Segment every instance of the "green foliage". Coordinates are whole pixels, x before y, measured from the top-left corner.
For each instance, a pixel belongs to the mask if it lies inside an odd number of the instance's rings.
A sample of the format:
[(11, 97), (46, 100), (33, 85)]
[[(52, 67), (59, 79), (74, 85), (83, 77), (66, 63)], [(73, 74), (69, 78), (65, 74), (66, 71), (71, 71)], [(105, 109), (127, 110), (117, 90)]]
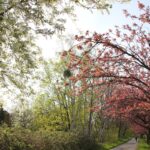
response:
[(40, 2), (40, 0), (10, 0), (4, 1), (6, 0), (0, 0), (0, 50), (1, 48), (0, 56), (1, 60), (0, 61), (0, 87), (6, 89), (10, 91), (14, 94), (18, 95), (23, 93), (27, 95), (31, 93), (32, 86), (30, 84), (35, 76), (35, 69), (39, 66), (39, 62), (41, 62), (42, 58), (41, 53), (39, 49), (36, 45), (35, 39), (37, 38), (39, 34), (46, 35), (50, 36), (56, 32), (54, 31), (64, 31), (64, 26), (65, 20), (59, 16), (67, 13), (69, 14), (68, 8), (66, 12), (67, 5), (63, 6), (57, 2), (56, 6), (54, 2), (49, 0), (49, 3)]
[(1, 150), (38, 150), (36, 149), (41, 150), (94, 150), (92, 149), (96, 150), (100, 147), (95, 143), (95, 141), (91, 139), (76, 133), (70, 132), (52, 132), (48, 130), (42, 129), (38, 131), (34, 132), (23, 128), (14, 128), (0, 127), (0, 144)]
[(28, 130), (21, 129), (17, 128), (8, 128), (4, 126), (5, 127), (0, 127), (0, 144), (1, 150), (28, 150), (26, 149), (31, 150), (30, 139), (32, 136), (31, 132)]
[(33, 114), (32, 110), (27, 107), (23, 107), (23, 104), (22, 107), (18, 108), (15, 108), (15, 110), (12, 114), (12, 126), (15, 126), (27, 128), (31, 128), (33, 121)]
[(55, 105), (54, 101), (53, 100), (48, 98), (46, 94), (44, 95), (39, 95), (38, 99), (37, 97), (35, 104), (34, 102), (33, 111), (34, 117), (32, 125), (32, 129), (36, 130), (42, 128), (48, 129), (52, 131), (59, 130), (64, 130), (66, 125), (63, 119), (64, 118), (64, 114), (63, 110), (60, 110), (59, 106)]
[[(92, 148), (96, 148), (94, 149), (96, 150), (97, 145), (96, 144), (94, 141), (86, 137), (81, 136), (76, 133), (66, 132), (49, 132), (46, 130), (41, 130), (43, 131), (39, 131), (38, 134), (40, 134), (46, 143), (46, 147), (43, 149), (48, 150), (49, 150), (50, 147), (51, 149), (52, 150), (92, 150)], [(42, 147), (42, 146), (38, 147), (36, 148), (38, 149)]]
[(150, 149), (150, 145), (147, 144), (145, 139), (139, 139), (138, 146), (138, 150), (149, 150)]

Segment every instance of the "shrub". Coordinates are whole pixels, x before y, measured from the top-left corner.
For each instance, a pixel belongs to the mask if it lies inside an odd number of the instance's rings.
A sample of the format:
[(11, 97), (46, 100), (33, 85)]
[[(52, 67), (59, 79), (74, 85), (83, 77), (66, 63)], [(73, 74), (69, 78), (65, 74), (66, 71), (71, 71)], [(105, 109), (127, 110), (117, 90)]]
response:
[(92, 150), (94, 149), (95, 150), (99, 148), (95, 141), (90, 138), (74, 132), (67, 132), (57, 131), (53, 132), (45, 129), (42, 129), (38, 131), (31, 131), (27, 129), (21, 128), (16, 128), (0, 127), (0, 144), (1, 150), (46, 150)]
[(30, 131), (27, 130), (25, 131), (21, 129), (13, 128), (4, 127), (0, 127), (0, 146), (1, 150), (32, 150), (32, 148), (29, 142), (30, 141), (29, 136), (30, 138)]

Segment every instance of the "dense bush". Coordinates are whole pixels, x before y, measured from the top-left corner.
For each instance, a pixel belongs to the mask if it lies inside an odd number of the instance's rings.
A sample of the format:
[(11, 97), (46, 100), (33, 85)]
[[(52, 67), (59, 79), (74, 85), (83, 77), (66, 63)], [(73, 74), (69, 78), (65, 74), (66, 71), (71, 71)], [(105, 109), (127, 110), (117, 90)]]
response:
[(21, 128), (16, 128), (0, 127), (0, 146), (1, 150), (95, 150), (99, 148), (99, 147), (94, 140), (85, 136), (78, 134), (74, 132), (52, 132), (48, 130), (44, 129), (37, 131), (31, 131), (27, 129)]
[(30, 143), (31, 139), (30, 139), (32, 134), (31, 133), (29, 130), (25, 130), (17, 128), (16, 128), (0, 127), (0, 150), (30, 150), (30, 149), (32, 150)]

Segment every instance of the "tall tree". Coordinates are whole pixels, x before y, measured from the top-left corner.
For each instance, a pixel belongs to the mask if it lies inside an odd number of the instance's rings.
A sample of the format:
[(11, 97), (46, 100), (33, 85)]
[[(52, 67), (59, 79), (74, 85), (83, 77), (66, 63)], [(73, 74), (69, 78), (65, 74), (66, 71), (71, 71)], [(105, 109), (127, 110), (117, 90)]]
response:
[[(121, 116), (124, 118), (128, 118), (129, 121), (137, 124), (147, 129), (147, 140), (149, 144), (150, 142), (150, 104), (150, 52), (149, 54), (150, 46), (150, 38), (149, 40), (150, 33), (146, 30), (149, 26), (150, 20), (150, 7), (138, 2), (138, 6), (141, 14), (138, 16), (132, 15), (125, 9), (124, 12), (125, 16), (130, 18), (136, 21), (131, 24), (124, 25), (122, 28), (116, 27), (115, 31), (109, 30), (109, 33), (102, 34), (94, 33), (91, 37), (88, 30), (85, 36), (77, 36), (75, 37), (79, 44), (71, 49), (67, 52), (63, 52), (63, 57), (67, 56), (71, 60), (68, 64), (69, 69), (73, 72), (74, 76), (70, 79), (77, 83), (77, 81), (86, 82), (83, 87), (81, 85), (82, 90), (91, 87), (96, 86), (107, 87), (111, 85), (113, 87), (111, 93), (105, 96), (105, 103), (99, 107), (107, 112), (104, 113), (113, 117), (117, 117)], [(87, 79), (91, 80), (95, 79), (95, 82), (89, 82)]]

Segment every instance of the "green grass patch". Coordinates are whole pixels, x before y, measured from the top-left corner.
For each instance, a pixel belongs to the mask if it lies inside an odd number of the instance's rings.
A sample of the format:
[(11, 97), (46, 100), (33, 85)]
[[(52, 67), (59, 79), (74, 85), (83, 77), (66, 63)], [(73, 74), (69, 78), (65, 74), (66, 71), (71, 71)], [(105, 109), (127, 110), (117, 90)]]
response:
[(138, 145), (138, 150), (150, 150), (150, 145), (147, 144), (145, 139), (140, 139)]

